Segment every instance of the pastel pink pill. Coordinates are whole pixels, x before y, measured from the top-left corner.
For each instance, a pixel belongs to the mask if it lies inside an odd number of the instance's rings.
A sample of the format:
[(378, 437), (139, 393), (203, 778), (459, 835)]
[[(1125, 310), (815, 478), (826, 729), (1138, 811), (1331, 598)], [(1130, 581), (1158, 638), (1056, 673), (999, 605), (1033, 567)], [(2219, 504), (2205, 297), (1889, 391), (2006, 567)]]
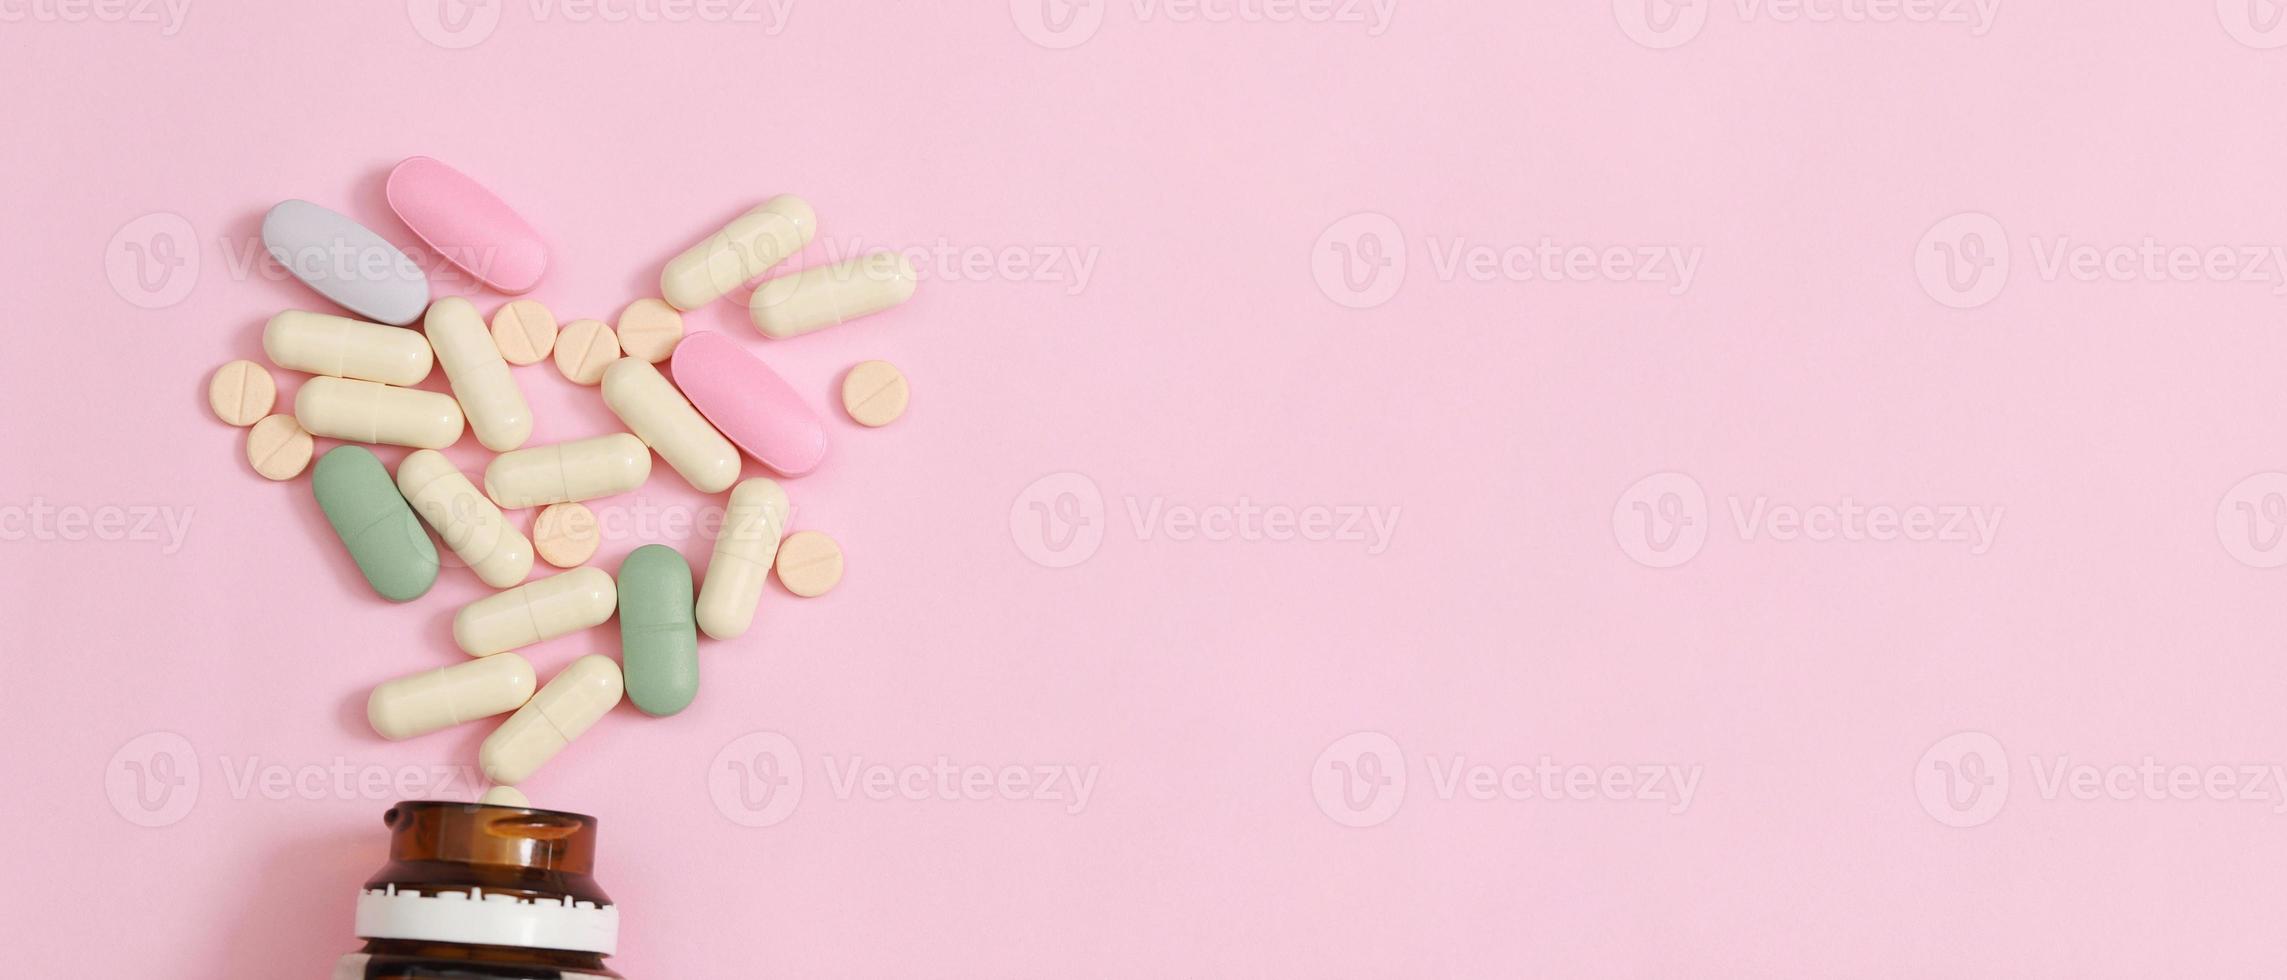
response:
[(726, 437), (757, 460), (788, 477), (802, 476), (816, 468), (827, 453), (826, 431), (821, 419), (780, 376), (718, 332), (700, 332), (685, 338), (675, 349), (671, 365), (674, 380), (687, 399)]
[(386, 198), (394, 211), (431, 249), (488, 286), (503, 293), (524, 293), (538, 284), (547, 267), (547, 248), (534, 229), (499, 197), (463, 173), (430, 157), (418, 156), (405, 159), (391, 171), (386, 183)]

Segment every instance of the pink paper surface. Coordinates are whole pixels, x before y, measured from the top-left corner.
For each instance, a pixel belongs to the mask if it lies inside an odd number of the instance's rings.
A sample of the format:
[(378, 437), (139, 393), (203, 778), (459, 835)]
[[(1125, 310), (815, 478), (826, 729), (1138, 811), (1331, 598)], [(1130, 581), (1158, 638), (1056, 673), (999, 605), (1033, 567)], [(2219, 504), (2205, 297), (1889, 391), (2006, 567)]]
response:
[[(602, 880), (626, 915), (617, 969), (631, 977), (1692, 976), (2279, 976), (2287, 844), (2287, 260), (2286, 31), (2268, 0), (2134, 4), (1275, 2), (300, 3), (272, 0), (104, 5), (44, 1), (0, 7), (9, 196), (0, 568), (11, 972), (22, 976), (313, 977), (350, 949), (354, 889), (383, 862), (382, 810), (401, 795), (465, 798), (483, 724), (386, 744), (362, 720), (372, 684), (455, 661), (450, 616), (485, 590), (462, 568), (404, 607), (368, 593), (301, 482), (268, 484), (205, 406), (205, 379), (285, 307), (337, 312), (260, 260), (259, 217), (289, 196), (336, 208), (412, 250), (382, 193), (389, 167), (422, 153), (479, 176), (548, 237), (553, 265), (531, 295), (569, 322), (654, 294), (664, 261), (772, 193), (804, 194), (822, 228), (797, 265), (908, 248), (923, 282), (904, 308), (784, 343), (753, 336), (737, 294), (686, 318), (740, 339), (828, 415), (834, 455), (788, 488), (796, 527), (831, 532), (849, 556), (840, 588), (812, 601), (771, 586), (749, 636), (705, 645), (698, 703), (665, 721), (620, 708), (525, 787), (535, 801), (602, 817)], [(643, 490), (599, 503), (605, 569), (641, 543), (671, 543), (704, 570), (712, 505), (659, 465)], [(546, 443), (616, 430), (599, 397), (541, 365), (516, 370)], [(833, 402), (843, 370), (884, 357), (913, 379), (906, 418), (862, 431)], [(543, 675), (618, 643), (609, 627), (528, 650)], [(438, 294), (503, 302), (425, 255)], [(489, 455), (467, 438), (447, 454), (474, 475)]]

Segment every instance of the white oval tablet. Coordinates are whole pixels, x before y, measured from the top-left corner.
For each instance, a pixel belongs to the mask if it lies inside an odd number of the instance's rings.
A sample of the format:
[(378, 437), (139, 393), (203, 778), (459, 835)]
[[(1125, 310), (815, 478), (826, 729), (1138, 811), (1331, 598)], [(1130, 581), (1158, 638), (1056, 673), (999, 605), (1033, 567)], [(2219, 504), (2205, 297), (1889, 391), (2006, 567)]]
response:
[(287, 200), (273, 207), (264, 218), (261, 233), (267, 252), (282, 266), (321, 295), (368, 320), (401, 327), (417, 321), (429, 302), (429, 283), (420, 269), (408, 256), (377, 233), (339, 213), (303, 200)]

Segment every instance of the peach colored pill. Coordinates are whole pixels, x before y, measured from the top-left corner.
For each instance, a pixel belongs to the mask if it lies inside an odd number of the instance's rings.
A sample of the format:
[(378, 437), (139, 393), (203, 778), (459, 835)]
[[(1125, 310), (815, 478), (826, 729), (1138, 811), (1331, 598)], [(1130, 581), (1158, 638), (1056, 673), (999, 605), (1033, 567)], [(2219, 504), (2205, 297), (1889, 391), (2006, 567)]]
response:
[(546, 306), (534, 300), (518, 300), (504, 305), (495, 312), (490, 324), (492, 335), (504, 359), (513, 365), (523, 366), (533, 364), (548, 358), (556, 343), (558, 328), (556, 319)]
[(290, 415), (269, 415), (255, 423), (248, 433), (247, 455), (252, 468), (262, 476), (275, 481), (290, 480), (302, 473), (308, 466), (314, 454), (314, 438)]
[(231, 425), (243, 427), (252, 425), (267, 415), (275, 403), (276, 389), (274, 381), (261, 366), (247, 360), (235, 360), (224, 365), (211, 377), (209, 389), (210, 405), (217, 417)]
[(836, 586), (843, 574), (844, 558), (838, 544), (824, 533), (803, 530), (788, 537), (779, 545), (775, 559), (775, 571), (782, 585), (795, 595), (803, 597), (816, 597), (824, 594)]
[(615, 329), (621, 350), (628, 356), (636, 357), (655, 364), (667, 359), (684, 335), (684, 324), (681, 314), (662, 300), (647, 298), (632, 303), (622, 312)]
[(883, 427), (901, 416), (909, 401), (909, 387), (906, 379), (894, 365), (882, 360), (870, 360), (854, 366), (844, 378), (841, 394), (843, 406), (852, 419), (868, 427)]
[(567, 379), (582, 385), (595, 385), (600, 383), (604, 370), (622, 355), (619, 343), (608, 324), (592, 319), (580, 319), (565, 325), (556, 340), (553, 355), (556, 366)]
[(536, 518), (533, 529), (534, 545), (544, 560), (560, 568), (572, 568), (587, 562), (596, 551), (600, 542), (600, 532), (594, 514), (582, 504), (570, 502), (550, 505), (542, 510)]

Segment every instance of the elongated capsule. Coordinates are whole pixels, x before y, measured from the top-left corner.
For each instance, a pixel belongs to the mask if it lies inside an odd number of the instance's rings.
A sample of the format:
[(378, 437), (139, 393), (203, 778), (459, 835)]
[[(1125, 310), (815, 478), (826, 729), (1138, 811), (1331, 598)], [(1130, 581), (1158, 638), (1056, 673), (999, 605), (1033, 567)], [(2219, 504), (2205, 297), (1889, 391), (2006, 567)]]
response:
[(774, 278), (761, 283), (749, 297), (749, 316), (756, 329), (767, 337), (782, 339), (886, 310), (904, 302), (913, 295), (918, 280), (914, 269), (904, 256), (894, 252), (877, 252), (830, 266), (814, 267), (792, 275)]
[(627, 432), (521, 449), (498, 455), (485, 470), (485, 493), (501, 507), (513, 509), (587, 500), (634, 490), (648, 479), (652, 465), (652, 453), (642, 440)]
[(634, 358), (621, 358), (605, 371), (601, 389), (607, 405), (642, 441), (653, 449), (693, 487), (705, 493), (721, 492), (737, 481), (742, 465), (738, 452), (651, 363)]
[(661, 296), (677, 309), (689, 311), (719, 298), (808, 245), (815, 233), (816, 217), (810, 206), (798, 196), (782, 195), (766, 201), (671, 260), (661, 275)]
[(654, 717), (679, 713), (694, 700), (699, 680), (691, 569), (676, 549), (653, 543), (637, 548), (624, 559), (617, 579), (623, 672), (629, 700), (640, 710)]
[(504, 590), (523, 581), (533, 565), (533, 546), (527, 537), (508, 523), (501, 511), (441, 454), (433, 450), (417, 450), (400, 462), (395, 481), (403, 496), (455, 554), (489, 586)]
[(411, 386), (424, 380), (432, 370), (434, 357), (428, 340), (419, 332), (331, 315), (292, 310), (273, 315), (264, 328), (263, 343), (267, 357), (279, 367), (324, 376), (343, 377), (399, 386)]
[(337, 446), (320, 459), (312, 473), (311, 489), (328, 521), (371, 586), (383, 597), (401, 602), (420, 597), (433, 585), (438, 573), (438, 556), (419, 520), (393, 484), (387, 470), (371, 452), (358, 446)]
[(317, 376), (304, 383), (297, 392), (294, 413), (297, 423), (311, 435), (348, 441), (442, 450), (459, 439), (464, 425), (460, 405), (450, 396), (424, 390), (394, 387), (367, 381)]
[(777, 482), (762, 477), (741, 481), (732, 491), (696, 603), (696, 624), (710, 637), (724, 641), (740, 636), (751, 626), (760, 596), (769, 575), (776, 549), (789, 515), (789, 500)]
[(599, 625), (611, 617), (617, 602), (616, 586), (610, 574), (589, 566), (541, 579), (472, 602), (455, 615), (454, 628), (455, 643), (472, 656), (485, 657)]
[(537, 678), (531, 665), (519, 655), (504, 654), (398, 678), (377, 686), (368, 698), (368, 720), (376, 732), (386, 739), (401, 740), (514, 710), (526, 703), (534, 693)]
[(482, 445), (498, 453), (516, 449), (528, 439), (533, 427), (533, 416), (482, 316), (468, 300), (460, 297), (448, 297), (432, 302), (423, 321), (427, 336), (474, 433)]
[(478, 761), (486, 777), (495, 783), (512, 786), (522, 782), (619, 703), (624, 690), (619, 664), (604, 655), (582, 656), (549, 681), (538, 693), (482, 742)]

